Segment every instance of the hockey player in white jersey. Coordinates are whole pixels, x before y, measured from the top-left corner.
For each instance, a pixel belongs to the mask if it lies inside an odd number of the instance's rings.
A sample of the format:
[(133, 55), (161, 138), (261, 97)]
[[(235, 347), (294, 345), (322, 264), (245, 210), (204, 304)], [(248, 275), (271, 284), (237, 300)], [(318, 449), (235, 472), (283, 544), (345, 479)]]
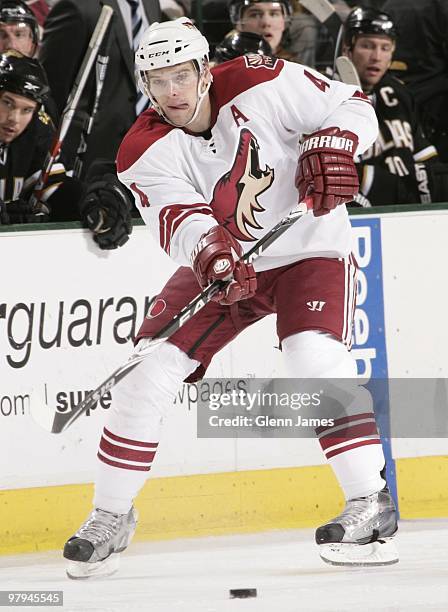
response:
[[(153, 302), (135, 341), (144, 344), (204, 287), (217, 279), (229, 281), (225, 289), (151, 354), (117, 385), (99, 446), (94, 509), (87, 520), (65, 545), (64, 556), (69, 560), (68, 575), (75, 578), (109, 574), (117, 568), (119, 552), (129, 544), (137, 521), (132, 502), (147, 478), (158, 447), (163, 420), (183, 380), (199, 380), (214, 355), (247, 326), (275, 312), (281, 349), (293, 378), (355, 378), (357, 369), (350, 352), (356, 285), (356, 263), (351, 254), (351, 229), (345, 204), (353, 199), (359, 187), (352, 155), (364, 151), (377, 137), (377, 123), (371, 104), (357, 88), (329, 80), (303, 66), (260, 55), (243, 56), (209, 70), (207, 41), (187, 18), (150, 26), (135, 54), (141, 88), (151, 99), (154, 107), (141, 115), (124, 139), (116, 161), (120, 180), (132, 191), (144, 221), (160, 245), (180, 266)], [(320, 556), (327, 562), (344, 565), (384, 565), (399, 560), (391, 538), (397, 529), (394, 505), (384, 479), (384, 458), (372, 408), (361, 404), (331, 430), (320, 429), (319, 441), (348, 501), (342, 514), (316, 530)], [(304, 216), (256, 261), (254, 266), (237, 261), (239, 256), (307, 196), (312, 196), (313, 211)], [(143, 279), (151, 270), (141, 270)], [(317, 299), (322, 307), (312, 308)]]

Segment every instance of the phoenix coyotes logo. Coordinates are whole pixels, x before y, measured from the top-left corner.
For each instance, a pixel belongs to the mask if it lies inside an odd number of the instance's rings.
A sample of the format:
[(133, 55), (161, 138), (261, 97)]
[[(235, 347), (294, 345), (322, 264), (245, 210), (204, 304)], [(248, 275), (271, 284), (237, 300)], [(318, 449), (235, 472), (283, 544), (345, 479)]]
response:
[(247, 68), (258, 68), (263, 67), (271, 69), (274, 69), (277, 63), (277, 59), (269, 56), (257, 54), (250, 53), (244, 55), (245, 62)]
[(259, 155), (259, 146), (256, 138), (248, 129), (242, 128), (236, 154), (231, 169), (221, 177), (215, 185), (211, 205), (217, 220), (231, 232), (240, 241), (251, 241), (256, 239), (251, 233), (251, 228), (258, 229), (263, 228), (256, 219), (256, 214), (265, 210), (258, 201), (258, 197), (271, 186), (274, 179), (274, 170), (266, 165), (263, 171), (260, 166)]

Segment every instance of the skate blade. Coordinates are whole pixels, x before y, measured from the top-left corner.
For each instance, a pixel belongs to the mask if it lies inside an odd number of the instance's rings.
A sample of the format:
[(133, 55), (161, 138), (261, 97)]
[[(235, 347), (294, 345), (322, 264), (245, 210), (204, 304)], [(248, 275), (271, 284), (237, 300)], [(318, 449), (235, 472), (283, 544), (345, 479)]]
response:
[(68, 564), (66, 568), (66, 573), (69, 578), (75, 580), (102, 577), (111, 575), (118, 570), (120, 561), (120, 555), (117, 553), (113, 553), (104, 560), (94, 563), (74, 561), (68, 561)]
[(346, 543), (332, 543), (319, 545), (319, 553), (322, 560), (330, 565), (339, 566), (361, 567), (374, 566), (383, 566), (395, 564), (399, 561), (398, 552), (394, 542), (390, 539), (384, 539), (372, 543), (363, 545)]

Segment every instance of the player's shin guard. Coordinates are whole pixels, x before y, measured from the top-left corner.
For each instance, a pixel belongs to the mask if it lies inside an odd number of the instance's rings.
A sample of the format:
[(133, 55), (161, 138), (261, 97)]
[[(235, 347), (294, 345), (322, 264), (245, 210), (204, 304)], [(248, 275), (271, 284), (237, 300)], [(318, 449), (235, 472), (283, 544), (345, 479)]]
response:
[(155, 349), (154, 353), (137, 366), (114, 390), (113, 401), (98, 449), (98, 467), (96, 480), (94, 505), (116, 513), (126, 513), (148, 477), (158, 446), (164, 417), (173, 403), (175, 394), (185, 378), (197, 367), (198, 363), (167, 341)]
[(381, 473), (385, 463), (380, 438), (377, 430), (371, 397), (367, 390), (357, 384), (355, 362), (343, 344), (327, 334), (309, 331), (294, 335), (282, 342), (290, 363), (300, 374), (300, 378), (312, 379), (329, 379), (328, 389), (334, 389), (338, 397), (335, 406), (340, 406), (340, 397), (349, 398), (340, 411), (337, 407), (333, 415), (332, 395), (328, 393), (330, 416), (334, 418), (331, 425), (317, 428), (316, 433), (327, 460), (331, 466), (348, 501), (344, 512), (329, 523), (318, 529), (316, 538), (321, 556), (325, 561), (339, 565), (381, 565), (398, 562), (398, 556), (394, 545), (390, 540), (397, 528), (394, 504)]
[(318, 433), (320, 443), (327, 459), (336, 475), (348, 501), (342, 514), (317, 530), (316, 539), (321, 557), (325, 562), (336, 565), (357, 566), (388, 565), (398, 562), (398, 554), (395, 546), (391, 539), (397, 530), (396, 513), (394, 503), (381, 472), (384, 466), (384, 457), (371, 406), (365, 405), (364, 411), (360, 408), (350, 411), (354, 413), (335, 420), (333, 427), (319, 428)]
[(153, 354), (136, 367), (114, 390), (113, 401), (98, 449), (98, 472), (95, 485), (94, 510), (83, 525), (65, 545), (64, 557), (70, 561), (66, 573), (72, 578), (84, 578), (109, 575), (118, 569), (119, 555), (129, 544), (136, 528), (136, 515), (132, 505), (134, 499), (146, 480), (157, 450), (163, 418), (172, 404), (176, 392), (184, 379), (198, 366), (198, 362), (192, 359), (173, 345), (166, 342), (155, 349)]

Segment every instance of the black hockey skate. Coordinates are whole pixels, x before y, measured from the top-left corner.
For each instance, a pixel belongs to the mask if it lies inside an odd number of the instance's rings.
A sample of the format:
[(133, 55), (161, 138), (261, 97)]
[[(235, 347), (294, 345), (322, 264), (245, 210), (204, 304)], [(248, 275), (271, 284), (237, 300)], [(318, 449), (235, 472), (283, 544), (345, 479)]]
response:
[(119, 553), (126, 549), (129, 544), (136, 529), (137, 517), (136, 510), (132, 507), (127, 514), (115, 514), (98, 508), (93, 510), (86, 521), (76, 533), (65, 543), (63, 555), (69, 562), (66, 570), (68, 578), (77, 579), (110, 575), (119, 569)]
[(322, 559), (327, 563), (340, 566), (379, 566), (397, 563), (399, 559), (397, 550), (392, 539), (397, 530), (396, 509), (389, 491), (386, 485), (383, 490), (365, 497), (355, 498), (347, 501), (344, 511), (338, 516), (316, 530), (316, 542), (319, 546), (319, 552)]

